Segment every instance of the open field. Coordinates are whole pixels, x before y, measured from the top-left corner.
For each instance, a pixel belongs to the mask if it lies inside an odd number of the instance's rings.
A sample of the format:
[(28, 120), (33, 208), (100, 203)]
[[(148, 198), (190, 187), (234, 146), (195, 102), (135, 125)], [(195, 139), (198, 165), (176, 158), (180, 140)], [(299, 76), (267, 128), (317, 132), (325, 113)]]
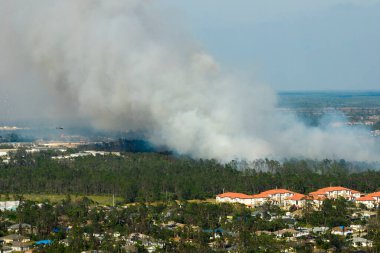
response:
[[(69, 195), (47, 194), (23, 194), (22, 197), (26, 200), (31, 200), (33, 201), (42, 202), (47, 200), (54, 203), (54, 202), (58, 202), (65, 199)], [(70, 198), (75, 201), (76, 200), (81, 198), (86, 197), (101, 205), (112, 205), (113, 201), (113, 199), (112, 195), (91, 195), (87, 196), (81, 195), (70, 195)], [(7, 194), (0, 194), (0, 201), (13, 200), (17, 200), (17, 195), (11, 194), (5, 195)], [(115, 203), (119, 201), (122, 201), (122, 198), (118, 197), (115, 196)]]

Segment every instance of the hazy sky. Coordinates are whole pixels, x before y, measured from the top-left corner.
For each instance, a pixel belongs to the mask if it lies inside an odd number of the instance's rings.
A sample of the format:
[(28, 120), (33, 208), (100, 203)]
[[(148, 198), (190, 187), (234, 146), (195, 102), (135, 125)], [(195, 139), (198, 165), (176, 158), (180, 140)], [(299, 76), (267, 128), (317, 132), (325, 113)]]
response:
[(175, 18), (181, 20), (199, 41), (201, 45), (226, 67), (245, 73), (260, 81), (268, 84), (277, 90), (290, 90), (299, 89), (308, 90), (331, 89), (380, 89), (380, 0), (237, 0), (165, 0), (166, 4), (178, 10), (180, 14)]
[[(276, 109), (276, 92), (256, 80), (270, 84), (278, 90), (291, 89), (362, 89), (377, 88), (379, 45), (379, 4), (374, 2), (345, 0), (345, 5), (339, 4), (338, 0), (320, 0), (313, 2), (305, 0), (256, 2), (252, 0), (164, 0), (160, 1), (122, 0), (97, 1), (59, 0), (18, 1), (0, 0), (0, 121), (27, 120), (62, 122), (54, 125), (78, 124), (78, 118), (86, 125), (102, 130), (142, 133), (145, 139), (157, 146), (164, 146), (181, 154), (188, 154), (195, 158), (215, 158), (221, 160), (295, 157), (310, 158), (339, 158), (366, 161), (378, 161), (379, 145), (363, 128), (334, 127), (335, 118), (319, 127), (308, 127), (294, 115)], [(243, 77), (225, 70), (229, 68), (242, 73)], [(247, 82), (245, 73), (254, 78)]]

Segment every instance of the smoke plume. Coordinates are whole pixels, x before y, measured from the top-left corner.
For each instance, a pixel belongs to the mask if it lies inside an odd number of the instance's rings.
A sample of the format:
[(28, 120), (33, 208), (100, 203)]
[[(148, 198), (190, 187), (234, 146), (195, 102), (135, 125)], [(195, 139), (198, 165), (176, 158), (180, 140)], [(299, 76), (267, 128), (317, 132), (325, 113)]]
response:
[(7, 94), (9, 100), (15, 101), (13, 111), (14, 117), (77, 118), (85, 119), (93, 126), (99, 129), (143, 132), (148, 140), (158, 145), (165, 145), (180, 153), (205, 158), (214, 158), (226, 161), (237, 158), (249, 160), (266, 157), (279, 158), (283, 157), (342, 158), (353, 160), (376, 160), (377, 143), (365, 133), (352, 129), (330, 127), (322, 128), (307, 127), (291, 115), (285, 115), (276, 109), (276, 95), (269, 87), (245, 81), (224, 71), (212, 57), (204, 51), (194, 39), (165, 16), (171, 14), (162, 12), (156, 2), (147, 0), (64, 0), (12, 1), (0, 0), (0, 93)]

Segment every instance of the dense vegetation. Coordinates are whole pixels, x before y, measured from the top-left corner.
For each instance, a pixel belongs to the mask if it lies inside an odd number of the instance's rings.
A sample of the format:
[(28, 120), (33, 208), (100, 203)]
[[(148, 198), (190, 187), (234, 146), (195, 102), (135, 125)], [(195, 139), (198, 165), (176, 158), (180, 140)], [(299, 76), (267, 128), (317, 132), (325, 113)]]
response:
[[(10, 233), (7, 229), (11, 224), (26, 223), (32, 225), (32, 231), (21, 230), (21, 234), (28, 236), (33, 241), (51, 239), (53, 244), (41, 248), (38, 252), (80, 252), (84, 250), (104, 250), (108, 252), (147, 252), (142, 240), (133, 243), (127, 240), (134, 233), (141, 233), (147, 236), (149, 242), (159, 242), (162, 246), (157, 248), (155, 252), (213, 252), (218, 251), (241, 252), (282, 252), (291, 247), (298, 252), (312, 252), (313, 244), (320, 249), (334, 249), (334, 252), (353, 252), (350, 243), (350, 237), (337, 236), (329, 232), (322, 234), (312, 232), (307, 236), (303, 236), (294, 241), (286, 239), (292, 234), (285, 234), (281, 237), (278, 236), (278, 230), (301, 226), (331, 226), (357, 224), (368, 224), (367, 237), (374, 242), (373, 252), (380, 250), (380, 215), (370, 219), (353, 221), (349, 218), (352, 213), (358, 211), (351, 204), (343, 199), (325, 201), (319, 210), (305, 208), (293, 219), (287, 220), (282, 218), (285, 212), (276, 206), (266, 204), (255, 210), (240, 205), (201, 203), (183, 201), (179, 202), (171, 201), (150, 205), (144, 203), (113, 208), (94, 205), (88, 198), (73, 201), (68, 195), (66, 199), (54, 204), (47, 201), (41, 204), (30, 201), (25, 201), (14, 211), (0, 212), (0, 236)], [(131, 244), (135, 245), (133, 250), (127, 250), (126, 245)], [(66, 240), (67, 246), (61, 243)]]
[(126, 154), (120, 157), (112, 156), (83, 157), (72, 160), (52, 160), (52, 152), (42, 152), (38, 154), (30, 154), (21, 150), (14, 154), (9, 164), (1, 164), (0, 193), (5, 194), (41, 193), (60, 194), (80, 194), (89, 195), (114, 194), (124, 198), (127, 202), (182, 199), (195, 199), (212, 198), (223, 190), (250, 193), (255, 193), (272, 188), (286, 188), (302, 193), (306, 193), (322, 187), (333, 185), (339, 185), (365, 192), (379, 191), (380, 171), (368, 170), (357, 172), (352, 172), (352, 164), (342, 161), (333, 161), (329, 160), (319, 161), (291, 160), (280, 163), (276, 161), (268, 160), (257, 161), (249, 166), (257, 169), (247, 169), (248, 166), (243, 163), (232, 162), (224, 165), (214, 160), (196, 160), (166, 155), (149, 153), (143, 154)]

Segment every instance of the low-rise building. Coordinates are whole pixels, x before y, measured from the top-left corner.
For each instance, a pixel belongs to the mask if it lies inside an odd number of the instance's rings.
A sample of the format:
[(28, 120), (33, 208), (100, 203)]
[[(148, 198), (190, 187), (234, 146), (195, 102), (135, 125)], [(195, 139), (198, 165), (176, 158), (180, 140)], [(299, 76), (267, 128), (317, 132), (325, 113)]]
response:
[(18, 252), (23, 252), (27, 250), (31, 249), (32, 245), (32, 243), (30, 242), (24, 242), (18, 241), (14, 241), (11, 246), (12, 250)]
[(371, 209), (375, 207), (376, 206), (376, 202), (375, 198), (367, 195), (368, 196), (365, 196), (358, 198), (355, 200), (357, 205), (362, 204), (366, 206), (366, 207)]
[(10, 234), (12, 235), (8, 235), (0, 238), (0, 240), (3, 240), (5, 244), (10, 244), (14, 242), (29, 242), (30, 240), (30, 239), (24, 236), (17, 234)]
[(329, 227), (313, 227), (311, 230), (312, 233), (320, 235), (323, 234), (327, 233), (327, 232), (329, 229)]
[(290, 207), (293, 206), (298, 207), (296, 208), (301, 208), (305, 206), (307, 198), (307, 196), (303, 194), (297, 193), (293, 194), (295, 195), (289, 197), (286, 199), (285, 200), (285, 205)]
[(345, 236), (352, 234), (353, 234), (353, 230), (349, 227), (341, 226), (336, 227), (332, 228), (331, 233), (332, 234), (338, 235)]
[(322, 188), (314, 192), (309, 193), (309, 195), (315, 198), (322, 197), (330, 198), (332, 199), (336, 199), (340, 197), (342, 197), (348, 200), (355, 200), (355, 199), (360, 197), (361, 195), (359, 191), (354, 190), (347, 188), (339, 186), (335, 186), (331, 187), (328, 187)]
[(260, 193), (260, 195), (265, 196), (274, 204), (279, 204), (277, 205), (284, 206), (285, 204), (285, 200), (295, 195), (296, 193), (292, 191), (285, 189), (273, 189), (271, 190), (265, 191)]
[(21, 233), (23, 232), (29, 234), (31, 233), (32, 227), (30, 224), (22, 223), (18, 223), (20, 224), (14, 224), (8, 227), (8, 231), (11, 232), (17, 233)]
[(360, 247), (371, 247), (373, 246), (373, 242), (370, 240), (364, 238), (358, 237), (354, 237), (352, 240), (352, 246), (357, 248)]
[(238, 203), (243, 204), (248, 206), (252, 206), (253, 200), (253, 195), (249, 195), (241, 193), (229, 192), (225, 192), (227, 193), (220, 194), (216, 196), (216, 202), (234, 203)]
[(377, 204), (379, 204), (380, 202), (380, 191), (378, 192), (376, 192), (368, 194), (367, 196), (370, 197), (374, 198)]
[(0, 209), (1, 211), (8, 210), (12, 210), (12, 211), (16, 210), (19, 205), (20, 205), (20, 201), (0, 201)]

